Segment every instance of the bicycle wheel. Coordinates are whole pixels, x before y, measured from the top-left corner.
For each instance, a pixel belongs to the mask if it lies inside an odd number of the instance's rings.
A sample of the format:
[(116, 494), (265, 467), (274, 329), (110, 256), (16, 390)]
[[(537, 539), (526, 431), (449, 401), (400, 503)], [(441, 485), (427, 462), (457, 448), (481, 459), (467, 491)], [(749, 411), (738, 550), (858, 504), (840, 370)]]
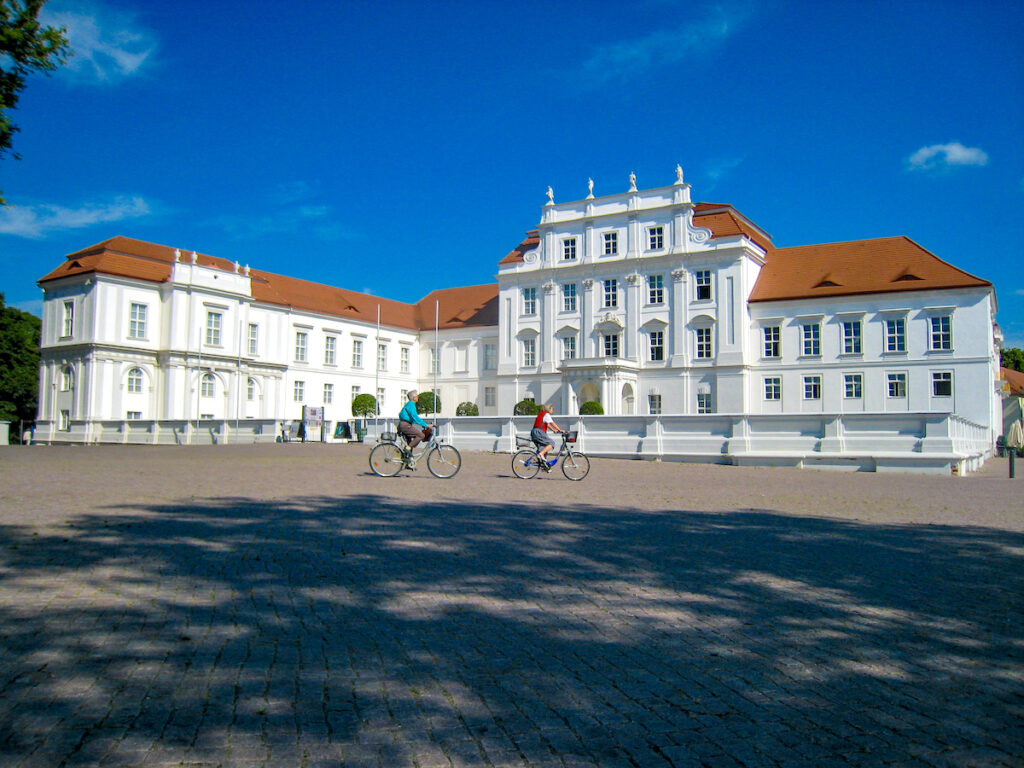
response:
[(515, 475), (520, 478), (525, 479), (533, 478), (539, 472), (540, 467), (534, 451), (527, 449), (523, 449), (514, 454), (512, 461), (512, 468)]
[(568, 480), (579, 481), (586, 477), (589, 472), (590, 466), (589, 460), (584, 454), (570, 451), (565, 457), (562, 462), (562, 469), (563, 473)]
[(430, 472), (436, 477), (444, 479), (453, 477), (461, 469), (461, 456), (457, 449), (450, 445), (436, 445), (429, 453), (427, 459), (427, 465)]
[(373, 448), (369, 456), (370, 469), (376, 474), (383, 477), (391, 477), (397, 475), (404, 466), (404, 459), (401, 449), (394, 443), (385, 442), (379, 444)]

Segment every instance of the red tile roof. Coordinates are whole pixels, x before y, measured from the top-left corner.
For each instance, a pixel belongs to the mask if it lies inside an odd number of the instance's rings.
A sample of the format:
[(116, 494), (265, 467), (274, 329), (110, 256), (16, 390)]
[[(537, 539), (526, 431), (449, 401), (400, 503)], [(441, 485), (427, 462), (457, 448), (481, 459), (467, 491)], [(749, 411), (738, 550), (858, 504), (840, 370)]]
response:
[(538, 230), (531, 230), (527, 232), (527, 237), (514, 249), (502, 259), (499, 261), (499, 265), (504, 264), (520, 262), (524, 261), (524, 254), (529, 251), (535, 249), (539, 244), (539, 237)]

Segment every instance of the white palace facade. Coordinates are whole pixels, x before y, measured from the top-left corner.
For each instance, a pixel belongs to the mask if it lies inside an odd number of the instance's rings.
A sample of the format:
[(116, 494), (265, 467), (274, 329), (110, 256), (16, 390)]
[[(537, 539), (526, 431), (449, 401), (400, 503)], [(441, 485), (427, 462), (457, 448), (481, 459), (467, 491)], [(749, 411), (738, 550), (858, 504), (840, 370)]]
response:
[[(497, 284), (439, 290), (408, 304), (244, 267), (216, 257), (118, 236), (75, 253), (39, 281), (45, 295), (37, 438), (43, 441), (163, 443), (271, 440), (307, 406), (322, 406), (328, 422), (348, 421), (354, 395), (376, 394), (385, 417), (398, 412), (408, 389), (438, 390), (444, 424), (470, 447), (501, 449), (514, 444), (513, 406), (522, 399), (546, 402), (584, 431), (594, 454), (868, 468), (925, 466), (942, 471), (966, 471), (988, 456), (1001, 429), (995, 293), (992, 284), (948, 264), (905, 237), (783, 248), (731, 206), (694, 202), (678, 168), (674, 185), (639, 191), (632, 176), (623, 193), (557, 204), (550, 189), (537, 227), (498, 264)], [(605, 416), (578, 417), (581, 404), (599, 401)], [(458, 404), (476, 403), (480, 417), (455, 419)]]

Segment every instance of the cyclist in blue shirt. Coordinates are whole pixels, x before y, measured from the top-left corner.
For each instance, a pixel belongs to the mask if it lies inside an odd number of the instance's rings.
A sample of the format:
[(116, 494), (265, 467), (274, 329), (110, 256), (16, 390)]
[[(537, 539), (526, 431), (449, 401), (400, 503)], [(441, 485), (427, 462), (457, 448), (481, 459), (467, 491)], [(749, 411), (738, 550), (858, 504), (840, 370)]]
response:
[(400, 412), (398, 430), (406, 439), (408, 443), (410, 454), (412, 454), (413, 450), (421, 441), (429, 439), (431, 429), (430, 425), (419, 416), (416, 406), (418, 399), (418, 394), (417, 390), (410, 390), (407, 395), (408, 401)]

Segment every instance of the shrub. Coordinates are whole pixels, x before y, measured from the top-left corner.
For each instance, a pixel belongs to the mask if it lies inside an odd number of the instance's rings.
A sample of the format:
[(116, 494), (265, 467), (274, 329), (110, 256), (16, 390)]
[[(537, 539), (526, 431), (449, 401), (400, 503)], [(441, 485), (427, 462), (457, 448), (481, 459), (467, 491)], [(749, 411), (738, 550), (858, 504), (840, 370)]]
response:
[(539, 412), (539, 406), (532, 400), (523, 400), (514, 405), (514, 415), (537, 415)]
[(456, 416), (479, 416), (479, 408), (474, 402), (463, 402), (458, 405), (456, 409)]
[(588, 401), (581, 404), (579, 411), (580, 415), (603, 415), (604, 411), (602, 405), (597, 401)]
[(376, 398), (372, 395), (368, 393), (363, 393), (358, 395), (353, 399), (351, 408), (353, 416), (372, 416), (376, 415)]
[(418, 414), (440, 414), (441, 404), (440, 398), (430, 391), (424, 391), (419, 394), (416, 404)]

